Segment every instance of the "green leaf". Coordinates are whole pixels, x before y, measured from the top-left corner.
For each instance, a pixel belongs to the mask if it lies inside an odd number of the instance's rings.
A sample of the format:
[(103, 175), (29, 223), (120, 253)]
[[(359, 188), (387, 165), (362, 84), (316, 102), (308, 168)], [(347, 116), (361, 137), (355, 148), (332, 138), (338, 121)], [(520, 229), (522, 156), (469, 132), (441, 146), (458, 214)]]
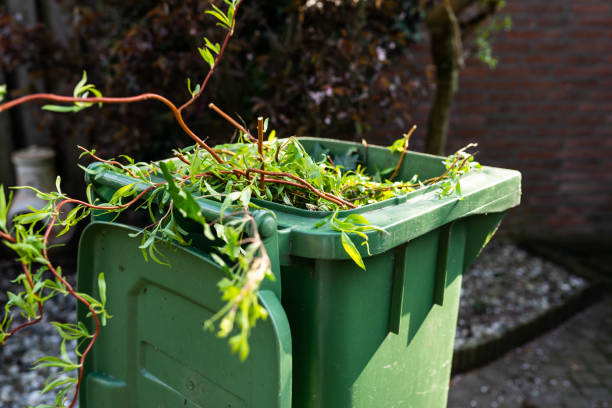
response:
[(211, 7), (215, 10), (206, 10), (205, 13), (215, 16), (219, 21), (222, 25), (229, 29), (230, 27), (231, 29), (231, 22), (229, 18), (225, 14), (223, 11), (213, 4), (211, 4)]
[(275, 140), (276, 140), (276, 130), (272, 130), (269, 134), (268, 137), (268, 141), (271, 142)]
[[(73, 91), (73, 97), (78, 98), (87, 98), (90, 92), (96, 97), (102, 97), (102, 93), (94, 87), (96, 86), (92, 84), (86, 84), (87, 80), (87, 76), (86, 71), (83, 71), (83, 75), (80, 81), (78, 82)], [(84, 102), (75, 102), (72, 106), (56, 105), (44, 105), (41, 109), (60, 113), (74, 112), (78, 112), (93, 105), (92, 103)], [(97, 104), (101, 107), (102, 103)]]
[(354, 244), (348, 235), (345, 232), (341, 232), (341, 238), (342, 244), (344, 248), (347, 253), (356, 264), (360, 267), (365, 270), (366, 269), (362, 258)]
[(42, 212), (36, 212), (21, 214), (17, 216), (14, 217), (14, 221), (19, 223), (22, 224), (32, 224), (42, 220), (46, 218), (50, 215), (48, 212), (40, 211)]
[(289, 206), (293, 206), (293, 204), (290, 199), (288, 195), (285, 193), (284, 192), (282, 198), (284, 203)]
[(187, 84), (188, 90), (192, 97), (195, 97), (199, 92), (201, 88), (201, 85), (197, 83), (193, 91), (191, 88), (191, 81), (189, 77), (187, 80)]
[(190, 218), (199, 223), (203, 224), (207, 222), (202, 214), (200, 206), (194, 198), (191, 193), (185, 190), (179, 190), (168, 168), (168, 162), (160, 162), (159, 165), (162, 170), (162, 173), (168, 184), (168, 192), (172, 198), (174, 203), (174, 207), (184, 216)]
[(133, 188), (136, 183), (132, 183), (124, 186), (116, 190), (115, 192), (111, 198), (110, 203), (115, 202), (126, 196), (128, 196), (132, 194), (132, 192)]
[(58, 175), (56, 178), (56, 184), (55, 182), (57, 192), (61, 195), (62, 194), (60, 186), (61, 181), (61, 177)]
[(209, 65), (211, 69), (212, 69), (215, 63), (215, 59), (211, 52), (206, 48), (202, 47), (198, 49), (202, 57)]
[(91, 337), (85, 327), (82, 323), (75, 325), (76, 324), (52, 322), (51, 323), (54, 327), (62, 339), (71, 340), (78, 339), (84, 337), (88, 338)]
[(58, 367), (63, 369), (63, 371), (68, 371), (75, 370), (81, 366), (72, 362), (68, 360), (64, 360), (56, 357), (49, 356), (45, 356), (37, 360), (34, 364), (35, 364), (34, 369), (37, 369), (45, 367)]
[(217, 54), (219, 54), (220, 50), (220, 44), (218, 43), (213, 44), (208, 38), (204, 37), (204, 39), (206, 46)]
[(250, 202), (251, 196), (251, 189), (250, 187), (246, 187), (240, 194), (240, 201), (242, 205), (244, 208), (248, 208)]
[(342, 166), (346, 170), (354, 170), (357, 166), (357, 164), (359, 159), (359, 155), (356, 147), (348, 148), (345, 153), (340, 155), (336, 155), (333, 159), (336, 166)]
[(10, 207), (12, 199), (12, 192), (9, 193), (8, 200), (6, 198), (3, 185), (0, 184), (0, 229), (7, 233), (7, 219), (8, 211)]
[(87, 82), (87, 75), (86, 71), (83, 71), (82, 79), (78, 82), (73, 91), (73, 95), (76, 99), (80, 95), (83, 88)]
[(215, 237), (212, 233), (210, 226), (206, 223), (203, 224), (204, 229), (203, 233), (206, 238), (212, 241), (216, 240), (215, 239)]
[(226, 262), (218, 255), (214, 253), (210, 253), (210, 255), (214, 262), (221, 266), (221, 267), (225, 267), (226, 266)]
[(93, 188), (92, 184), (88, 184), (87, 188), (86, 189), (86, 195), (88, 202), (88, 203), (93, 204), (94, 200), (93, 197), (92, 188)]
[(76, 384), (78, 379), (69, 377), (70, 378), (63, 377), (61, 377), (47, 383), (45, 387), (40, 391), (40, 395), (48, 392), (54, 389), (62, 386), (68, 384)]
[(242, 192), (240, 191), (237, 191), (227, 194), (221, 206), (220, 213), (220, 218), (223, 218), (223, 216), (226, 210), (230, 207), (233, 202), (241, 198), (242, 196)]
[(0, 85), (0, 103), (4, 98), (4, 97), (7, 92), (7, 88), (6, 84), (2, 84), (4, 85)]
[(7, 295), (9, 299), (8, 304), (10, 305), (14, 305), (24, 310), (28, 310), (28, 306), (27, 304), (22, 297), (21, 294), (15, 294), (11, 292), (6, 292), (6, 296)]
[(351, 214), (345, 218), (343, 222), (348, 222), (357, 225), (370, 225), (370, 223), (366, 218), (359, 214)]
[(101, 272), (98, 277), (98, 283), (100, 300), (103, 306), (106, 302), (106, 288), (107, 288), (105, 280), (105, 276), (103, 272)]
[(41, 109), (45, 110), (59, 113), (76, 112), (75, 108), (77, 107), (73, 106), (69, 106), (51, 105), (43, 105)]

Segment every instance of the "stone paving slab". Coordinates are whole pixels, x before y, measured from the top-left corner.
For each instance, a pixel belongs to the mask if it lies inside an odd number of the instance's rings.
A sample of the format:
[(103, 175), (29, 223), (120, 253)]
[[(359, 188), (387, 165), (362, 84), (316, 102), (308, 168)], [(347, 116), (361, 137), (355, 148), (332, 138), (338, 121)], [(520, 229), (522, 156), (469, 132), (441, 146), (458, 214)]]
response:
[(575, 316), (558, 328), (521, 347), (510, 352), (500, 359), (483, 368), (460, 375), (454, 376), (451, 381), (448, 408), (484, 407), (497, 408), (546, 408), (550, 407), (571, 408), (612, 408), (612, 296), (608, 295), (602, 300)]

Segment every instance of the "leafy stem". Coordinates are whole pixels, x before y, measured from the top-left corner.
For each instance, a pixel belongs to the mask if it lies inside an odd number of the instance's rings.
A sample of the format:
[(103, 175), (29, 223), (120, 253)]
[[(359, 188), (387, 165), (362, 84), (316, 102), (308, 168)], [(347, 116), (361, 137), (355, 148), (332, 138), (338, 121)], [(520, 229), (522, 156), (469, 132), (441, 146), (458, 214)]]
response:
[[(205, 47), (199, 49), (203, 57), (210, 64), (210, 70), (196, 92), (192, 93), (192, 98), (178, 108), (178, 112), (180, 113), (192, 104), (195, 100), (199, 98), (204, 91), (208, 83), (219, 63), (230, 39), (234, 32), (236, 21), (236, 14), (243, 0), (223, 0), (228, 6), (228, 13), (226, 14), (214, 5), (213, 4), (214, 10), (208, 10), (207, 13), (214, 16), (223, 24), (225, 24), (228, 31), (223, 41), (222, 45), (218, 49), (218, 45), (213, 45), (209, 40), (205, 38)], [(211, 51), (216, 52), (217, 56), (216, 58), (212, 57)], [(210, 55), (213, 60), (212, 65), (209, 58), (210, 57), (204, 57), (204, 55)]]

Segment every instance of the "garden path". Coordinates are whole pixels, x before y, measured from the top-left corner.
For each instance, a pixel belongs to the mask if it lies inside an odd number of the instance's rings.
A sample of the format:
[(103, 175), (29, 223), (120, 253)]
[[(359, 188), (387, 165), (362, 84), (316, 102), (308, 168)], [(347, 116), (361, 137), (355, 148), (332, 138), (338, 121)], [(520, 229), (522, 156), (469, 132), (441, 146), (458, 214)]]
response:
[(493, 408), (542, 408), (546, 407), (589, 408), (612, 407), (612, 295), (609, 294), (600, 301), (575, 316), (556, 329), (510, 352), (500, 359), (482, 368), (460, 375), (456, 375), (451, 381), (448, 408), (488, 407)]

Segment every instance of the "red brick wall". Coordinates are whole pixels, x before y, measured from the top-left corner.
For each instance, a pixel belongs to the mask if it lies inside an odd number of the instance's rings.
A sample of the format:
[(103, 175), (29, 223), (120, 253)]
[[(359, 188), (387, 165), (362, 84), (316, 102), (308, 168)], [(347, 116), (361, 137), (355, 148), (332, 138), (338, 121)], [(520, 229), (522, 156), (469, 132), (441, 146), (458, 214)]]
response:
[[(493, 44), (494, 53), (500, 60), (497, 69), (491, 70), (476, 61), (469, 61), (461, 74), (460, 89), (454, 108), (448, 148), (448, 152), (472, 141), (480, 142), (478, 159), (484, 164), (517, 169), (523, 173), (523, 204), (510, 212), (505, 221), (506, 228), (524, 237), (585, 243), (612, 242), (612, 0), (510, 0), (504, 12), (513, 19), (512, 31), (497, 36)], [(421, 129), (425, 129), (427, 105), (416, 114), (415, 120)], [(424, 44), (423, 54), (428, 53)]]

